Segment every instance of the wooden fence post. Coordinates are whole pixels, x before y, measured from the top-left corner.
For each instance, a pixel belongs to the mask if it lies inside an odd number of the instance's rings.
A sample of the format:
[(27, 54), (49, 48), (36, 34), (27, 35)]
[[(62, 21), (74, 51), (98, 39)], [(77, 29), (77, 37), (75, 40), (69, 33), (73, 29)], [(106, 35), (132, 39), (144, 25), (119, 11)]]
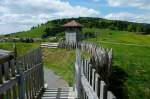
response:
[(21, 63), (17, 63), (17, 65), (19, 76), (19, 84), (18, 82), (19, 86), (19, 99), (25, 99), (25, 88), (24, 86), (25, 84), (24, 85), (25, 81), (24, 79), (25, 79), (23, 71), (23, 67), (22, 67)]
[(81, 86), (82, 88), (81, 83), (81, 57), (79, 48), (76, 48), (76, 66), (77, 72), (76, 70), (77, 74), (76, 77), (77, 75), (77, 80), (76, 78), (77, 82), (76, 80), (77, 84), (76, 82), (77, 92), (77, 99), (81, 99)]
[[(3, 84), (3, 72), (4, 70), (2, 68), (2, 64), (0, 64), (0, 84)], [(3, 99), (4, 98), (4, 94), (0, 94), (0, 99)]]

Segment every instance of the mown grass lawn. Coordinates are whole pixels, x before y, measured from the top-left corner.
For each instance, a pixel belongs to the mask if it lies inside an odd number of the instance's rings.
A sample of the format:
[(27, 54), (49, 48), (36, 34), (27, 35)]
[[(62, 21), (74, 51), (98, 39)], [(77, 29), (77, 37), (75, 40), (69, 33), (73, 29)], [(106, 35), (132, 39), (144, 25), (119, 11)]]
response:
[[(128, 32), (122, 31), (124, 32), (119, 31), (105, 30), (96, 30), (99, 31), (97, 38), (92, 38), (87, 40), (89, 41), (96, 42), (101, 45), (102, 45), (106, 48), (113, 48), (113, 53), (114, 57), (113, 62), (113, 67), (117, 67), (116, 66), (122, 69), (128, 75), (126, 79), (123, 84), (123, 97), (119, 99), (150, 99), (150, 47), (145, 47), (132, 46), (120, 44), (111, 44), (113, 43), (108, 44), (104, 43), (100, 43), (100, 41), (116, 42), (123, 43), (127, 43), (138, 44), (147, 45), (149, 46), (150, 42), (150, 37), (145, 35), (145, 36)], [(121, 75), (117, 75), (118, 79), (120, 76)], [(121, 92), (116, 92), (116, 94), (119, 93)]]

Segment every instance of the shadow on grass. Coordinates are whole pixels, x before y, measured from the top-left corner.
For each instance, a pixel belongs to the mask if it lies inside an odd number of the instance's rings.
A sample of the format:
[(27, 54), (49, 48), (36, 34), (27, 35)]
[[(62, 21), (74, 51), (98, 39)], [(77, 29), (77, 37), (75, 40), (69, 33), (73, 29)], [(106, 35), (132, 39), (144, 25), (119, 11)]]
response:
[(128, 75), (123, 69), (118, 66), (113, 66), (112, 69), (112, 73), (109, 80), (109, 90), (111, 90), (117, 98), (118, 99), (128, 99), (128, 95), (126, 89), (125, 91), (125, 87), (124, 83), (127, 79)]

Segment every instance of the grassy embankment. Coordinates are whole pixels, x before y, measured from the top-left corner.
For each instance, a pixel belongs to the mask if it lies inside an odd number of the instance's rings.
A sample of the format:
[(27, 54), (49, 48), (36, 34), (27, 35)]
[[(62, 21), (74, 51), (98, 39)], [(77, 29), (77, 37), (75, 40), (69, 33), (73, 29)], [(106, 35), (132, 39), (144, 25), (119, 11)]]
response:
[[(102, 45), (107, 48), (113, 48), (114, 56), (113, 63), (113, 67), (114, 69), (117, 67), (124, 71), (123, 75), (120, 74), (122, 73), (117, 73), (116, 72), (115, 77), (123, 81), (118, 81), (124, 84), (122, 86), (118, 86), (121, 85), (116, 83), (116, 86), (123, 87), (123, 91), (122, 96), (123, 94), (123, 99), (128, 99), (126, 98), (133, 99), (150, 99), (150, 79), (149, 81), (150, 75), (150, 46), (149, 48), (150, 42), (150, 36), (146, 35), (147, 36), (135, 34), (130, 32), (122, 31), (118, 31), (93, 29), (85, 29), (85, 31), (96, 31), (97, 33), (97, 37), (95, 38), (88, 39), (88, 41), (97, 42), (97, 43)], [(117, 43), (136, 44), (141, 45), (145, 45), (144, 47), (133, 45), (116, 44), (117, 41)], [(121, 92), (117, 92), (115, 93), (120, 93), (121, 95)], [(105, 41), (106, 42), (101, 42), (101, 41)]]

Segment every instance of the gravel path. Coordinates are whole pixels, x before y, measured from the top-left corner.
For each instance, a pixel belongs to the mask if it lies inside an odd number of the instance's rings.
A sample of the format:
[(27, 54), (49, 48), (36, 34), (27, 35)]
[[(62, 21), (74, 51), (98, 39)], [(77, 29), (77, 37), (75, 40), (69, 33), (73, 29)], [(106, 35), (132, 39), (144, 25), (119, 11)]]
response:
[(45, 83), (46, 83), (48, 88), (58, 88), (69, 87), (69, 86), (66, 81), (65, 81), (55, 74), (52, 70), (45, 68), (44, 69), (44, 75)]

